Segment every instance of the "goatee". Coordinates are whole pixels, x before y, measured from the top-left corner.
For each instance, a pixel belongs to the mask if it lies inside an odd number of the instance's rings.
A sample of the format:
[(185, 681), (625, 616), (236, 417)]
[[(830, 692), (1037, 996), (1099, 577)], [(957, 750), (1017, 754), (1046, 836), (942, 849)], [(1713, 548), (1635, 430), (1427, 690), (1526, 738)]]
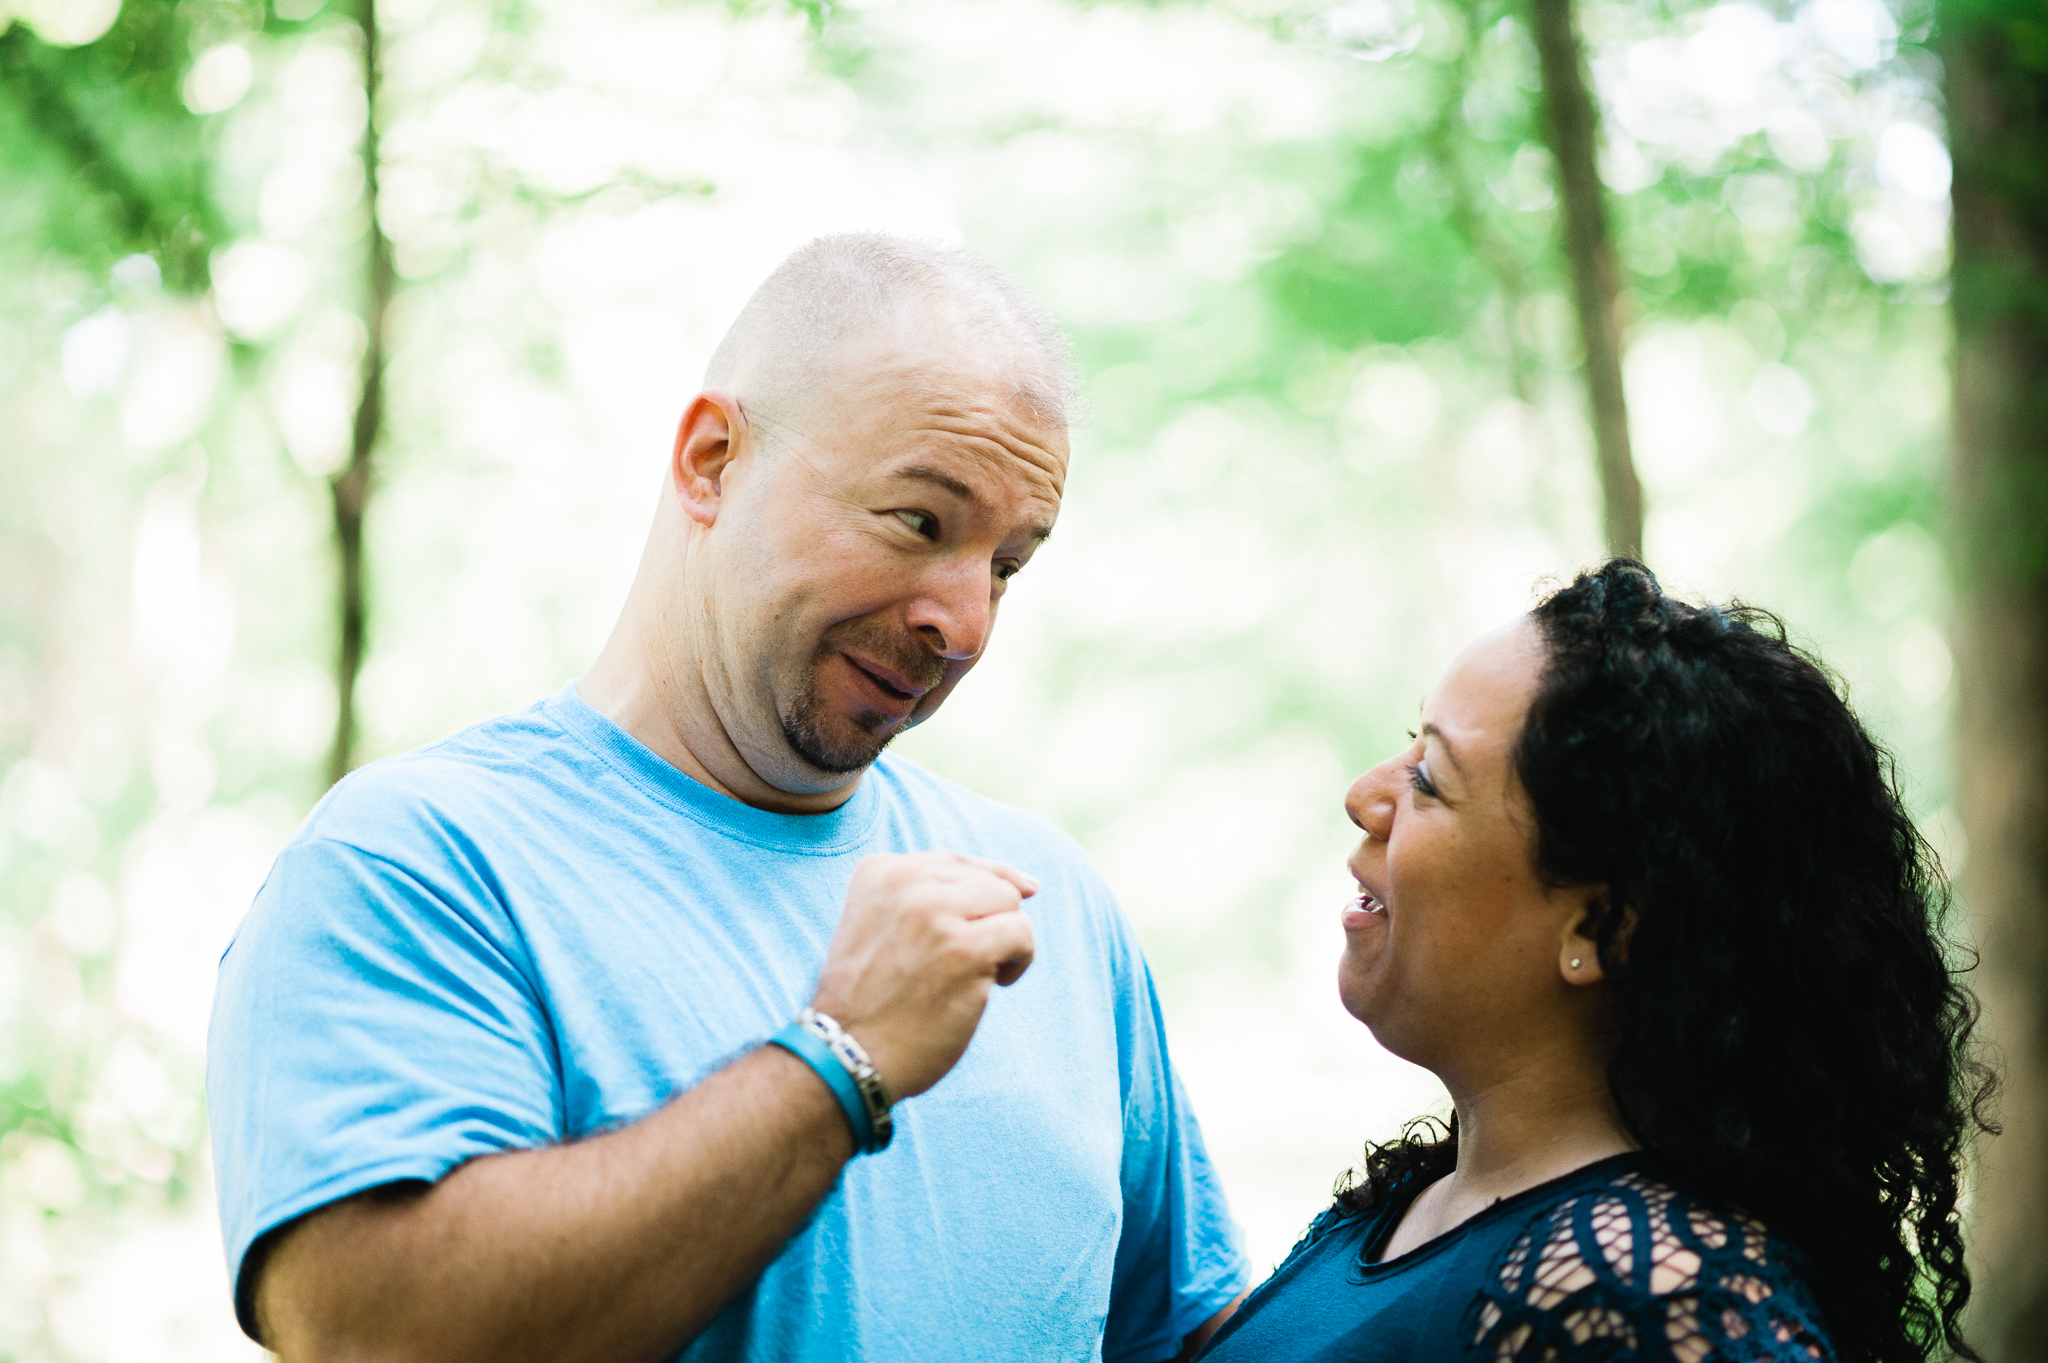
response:
[[(778, 716), (786, 743), (810, 766), (831, 774), (850, 774), (871, 765), (894, 738), (910, 725), (910, 716), (901, 720), (876, 712), (839, 716), (829, 711), (818, 694), (819, 671), (830, 657), (848, 649), (893, 670), (919, 688), (929, 690), (945, 679), (946, 662), (915, 641), (906, 640), (871, 621), (847, 621), (826, 631), (808, 666), (803, 690), (782, 708)], [(836, 719), (849, 730), (842, 736), (829, 735), (826, 727)]]

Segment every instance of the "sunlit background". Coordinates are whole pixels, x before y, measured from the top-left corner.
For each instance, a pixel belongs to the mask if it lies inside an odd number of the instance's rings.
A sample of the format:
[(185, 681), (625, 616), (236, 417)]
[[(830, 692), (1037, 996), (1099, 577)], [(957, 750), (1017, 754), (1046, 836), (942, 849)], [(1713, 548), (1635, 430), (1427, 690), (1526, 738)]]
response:
[[(1442, 0), (1126, 4), (1064, 0), (872, 0), (827, 8), (637, 0), (385, 0), (383, 226), (397, 250), (388, 425), (368, 533), (373, 634), (360, 694), (366, 756), (394, 753), (551, 692), (589, 664), (619, 605), (651, 513), (672, 428), (726, 322), (782, 255), (820, 232), (875, 227), (973, 247), (1016, 273), (1074, 334), (1092, 405), (1057, 536), (1010, 594), (991, 655), (943, 713), (898, 747), (950, 777), (1060, 821), (1099, 859), (1149, 947), (1182, 1069), (1261, 1273), (1280, 1257), (1364, 1143), (1442, 1101), (1433, 1079), (1381, 1053), (1334, 1000), (1348, 778), (1395, 747), (1425, 687), (1470, 635), (1525, 608), (1543, 580), (1599, 558), (1599, 500), (1527, 30), (1502, 7)], [(329, 476), (345, 461), (363, 346), (360, 34), (318, 0), (191, 3), (178, 99), (197, 115), (228, 227), (202, 292), (179, 291), (148, 254), (93, 264), (0, 223), (0, 1276), (0, 1359), (143, 1361), (251, 1356), (229, 1310), (205, 1147), (201, 1054), (216, 961), (271, 860), (319, 793), (336, 706)], [(1685, 592), (1771, 605), (1834, 664), (1906, 766), (1916, 810), (1954, 870), (1966, 854), (1950, 806), (1945, 576), (1934, 536), (1945, 390), (1949, 175), (1923, 16), (1871, 0), (1642, 6), (1594, 0), (1584, 8), (1630, 314), (1626, 373), (1653, 565)], [(0, 15), (59, 45), (118, 39), (120, 0), (0, 0)], [(0, 120), (12, 178), (38, 154), (18, 111)]]

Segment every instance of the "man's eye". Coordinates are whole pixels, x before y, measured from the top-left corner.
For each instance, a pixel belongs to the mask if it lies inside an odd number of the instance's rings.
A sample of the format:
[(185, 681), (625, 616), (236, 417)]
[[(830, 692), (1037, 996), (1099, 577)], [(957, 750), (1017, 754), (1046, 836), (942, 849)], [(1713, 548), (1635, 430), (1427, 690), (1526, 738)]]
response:
[(995, 575), (998, 581), (1007, 582), (1021, 570), (1022, 564), (1014, 562), (1000, 562), (995, 565)]
[(916, 533), (927, 538), (936, 538), (938, 524), (936, 518), (921, 511), (899, 510), (892, 513)]

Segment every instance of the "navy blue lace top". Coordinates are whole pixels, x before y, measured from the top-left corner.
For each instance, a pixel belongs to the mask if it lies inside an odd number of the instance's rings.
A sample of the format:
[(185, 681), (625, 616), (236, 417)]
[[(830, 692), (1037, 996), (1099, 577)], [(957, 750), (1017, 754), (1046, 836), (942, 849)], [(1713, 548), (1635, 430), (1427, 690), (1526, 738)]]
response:
[(1421, 1185), (1399, 1186), (1380, 1208), (1355, 1216), (1334, 1207), (1317, 1218), (1279, 1269), (1248, 1298), (1201, 1355), (1203, 1363), (1763, 1363), (1836, 1363), (1796, 1252), (1755, 1221), (1705, 1207), (1654, 1176), (1651, 1156), (1628, 1154), (1601, 1161), (1501, 1201), (1443, 1235), (1387, 1263), (1374, 1261)]

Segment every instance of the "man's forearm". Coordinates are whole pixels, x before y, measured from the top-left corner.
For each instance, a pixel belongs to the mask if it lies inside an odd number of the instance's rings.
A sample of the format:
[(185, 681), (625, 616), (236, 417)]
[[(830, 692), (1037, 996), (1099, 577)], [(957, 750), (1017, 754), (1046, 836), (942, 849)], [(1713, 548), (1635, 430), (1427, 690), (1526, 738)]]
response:
[(652, 1116), (621, 1130), (570, 1145), (480, 1158), (412, 1197), (356, 1199), (324, 1209), (285, 1233), (261, 1268), (256, 1310), (266, 1343), (288, 1361), (372, 1357), (382, 1360), (551, 1360), (623, 1363), (667, 1357), (694, 1336), (765, 1266), (831, 1187), (852, 1151), (850, 1128), (829, 1090), (796, 1057), (770, 1046), (742, 1058)]
[(1174, 1363), (1183, 1363), (1194, 1358), (1215, 1334), (1229, 1319), (1250, 1293), (1247, 1288), (1206, 1321), (1186, 1336)]

